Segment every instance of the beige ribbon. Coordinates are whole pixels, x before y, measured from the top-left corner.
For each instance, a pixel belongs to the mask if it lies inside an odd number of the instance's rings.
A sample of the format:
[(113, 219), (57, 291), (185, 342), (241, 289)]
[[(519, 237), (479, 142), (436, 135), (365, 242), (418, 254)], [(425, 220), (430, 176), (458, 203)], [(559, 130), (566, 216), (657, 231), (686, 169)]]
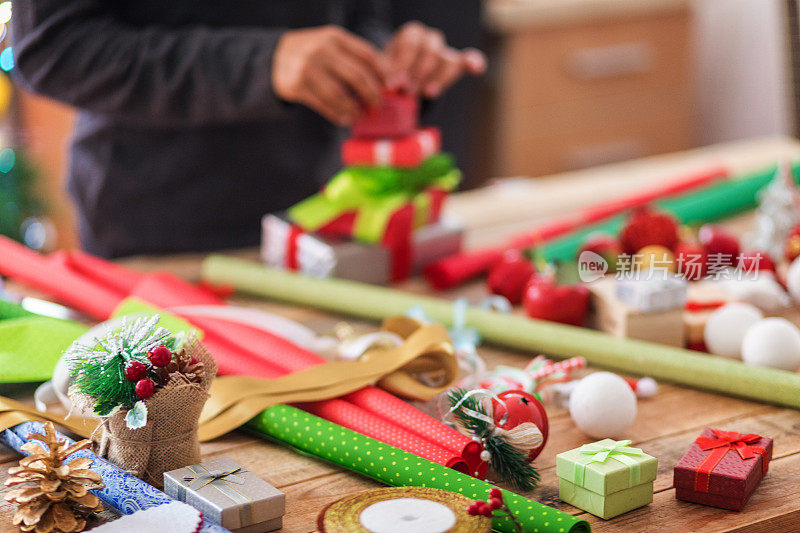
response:
[[(394, 317), (384, 322), (383, 329), (404, 338), (403, 344), (396, 347), (373, 347), (355, 361), (339, 361), (322, 364), (275, 379), (269, 379), (247, 376), (222, 376), (212, 384), (209, 397), (200, 419), (199, 437), (201, 441), (211, 440), (240, 426), (271, 405), (294, 402), (315, 401), (338, 397), (373, 384), (404, 398), (426, 400), (448, 389), (458, 376), (458, 365), (453, 347), (446, 329), (438, 324), (425, 325), (408, 317)], [(417, 379), (416, 374), (440, 371), (443, 375), (442, 384), (438, 387), (426, 385)]]

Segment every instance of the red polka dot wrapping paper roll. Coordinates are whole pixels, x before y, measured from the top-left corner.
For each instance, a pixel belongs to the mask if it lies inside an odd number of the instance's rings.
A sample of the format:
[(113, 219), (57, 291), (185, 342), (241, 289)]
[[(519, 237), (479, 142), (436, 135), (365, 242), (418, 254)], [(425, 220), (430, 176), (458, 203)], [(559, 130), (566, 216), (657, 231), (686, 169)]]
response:
[[(493, 485), (342, 427), (303, 411), (286, 405), (277, 405), (267, 409), (247, 423), (246, 427), (256, 434), (281, 441), (301, 451), (392, 486), (414, 486), (431, 487), (458, 493), (473, 499), (486, 500)], [(566, 513), (503, 489), (504, 499), (514, 516), (521, 522), (526, 532), (537, 533), (588, 533), (591, 529), (586, 522)], [(510, 520), (494, 518), (493, 525), (495, 531), (515, 533), (514, 527)]]
[(480, 454), (483, 449), (481, 445), (464, 435), (398, 398), (375, 387), (365, 387), (364, 389), (345, 395), (343, 399), (369, 412), (382, 417), (406, 430), (449, 450), (462, 457), (469, 467), (469, 473), (481, 478), (485, 477), (488, 464), (480, 459)]
[(331, 422), (414, 454), (428, 459), (436, 463), (452, 468), (461, 472), (468, 472), (468, 466), (459, 454), (438, 445), (414, 433), (408, 431), (380, 417), (346, 401), (337, 399), (327, 401), (302, 403), (296, 405), (301, 409)]

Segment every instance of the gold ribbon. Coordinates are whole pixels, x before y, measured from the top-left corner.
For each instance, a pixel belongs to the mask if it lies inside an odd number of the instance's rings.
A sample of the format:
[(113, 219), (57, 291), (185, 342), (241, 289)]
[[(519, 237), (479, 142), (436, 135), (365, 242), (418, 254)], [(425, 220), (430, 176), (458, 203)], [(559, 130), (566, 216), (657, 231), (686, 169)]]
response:
[(0, 396), (0, 431), (7, 429), (21, 423), (31, 421), (37, 421), (41, 422), (50, 421), (68, 429), (73, 432), (88, 439), (100, 422), (98, 420), (79, 417), (70, 417), (68, 419), (56, 414), (42, 412), (12, 399)]
[[(212, 385), (209, 398), (201, 415), (199, 435), (201, 441), (211, 440), (242, 425), (268, 407), (276, 404), (323, 400), (337, 397), (373, 384), (397, 395), (410, 399), (427, 400), (449, 388), (458, 376), (458, 366), (454, 350), (446, 329), (438, 324), (425, 325), (408, 317), (397, 317), (386, 320), (382, 329), (395, 333), (404, 339), (404, 343), (396, 347), (373, 347), (356, 361), (339, 361), (322, 364), (275, 379), (267, 379), (249, 376), (226, 376), (218, 378)], [(443, 373), (442, 386), (429, 386), (416, 379), (415, 374), (434, 371)]]

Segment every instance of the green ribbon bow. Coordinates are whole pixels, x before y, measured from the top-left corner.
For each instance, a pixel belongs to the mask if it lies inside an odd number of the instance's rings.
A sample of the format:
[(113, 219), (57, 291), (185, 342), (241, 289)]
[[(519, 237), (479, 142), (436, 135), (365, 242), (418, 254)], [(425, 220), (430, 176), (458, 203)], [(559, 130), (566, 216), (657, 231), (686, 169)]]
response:
[(460, 179), (460, 172), (453, 167), (452, 158), (446, 154), (437, 154), (415, 169), (404, 169), (388, 167), (350, 167), (335, 175), (320, 193), (312, 196), (289, 208), (288, 216), (305, 231), (315, 231), (340, 215), (352, 211), (357, 211), (352, 236), (362, 242), (379, 242), (393, 213), (408, 203), (413, 204), (415, 216), (415, 228), (426, 223), (431, 198), (424, 193), (426, 189), (437, 188), (449, 191), (456, 187)]
[(585, 456), (575, 460), (574, 465), (574, 472), (575, 484), (579, 486), (583, 486), (586, 466), (592, 463), (604, 463), (609, 459), (614, 459), (624, 464), (629, 467), (629, 475), (630, 485), (633, 486), (640, 484), (641, 480), (641, 466), (638, 460), (632, 456), (638, 456), (640, 457), (645, 455), (641, 449), (629, 447), (631, 440), (623, 440), (621, 441), (612, 441), (609, 443), (601, 444), (602, 441), (583, 445), (578, 451)]
[(179, 488), (179, 501), (185, 501), (185, 492), (187, 488), (197, 491), (207, 486), (214, 488), (239, 505), (240, 527), (245, 527), (254, 524), (253, 509), (253, 501), (231, 485), (245, 485), (246, 479), (238, 475), (247, 471), (240, 467), (226, 471), (210, 471), (202, 465), (193, 465), (186, 467), (196, 475), (185, 475)]

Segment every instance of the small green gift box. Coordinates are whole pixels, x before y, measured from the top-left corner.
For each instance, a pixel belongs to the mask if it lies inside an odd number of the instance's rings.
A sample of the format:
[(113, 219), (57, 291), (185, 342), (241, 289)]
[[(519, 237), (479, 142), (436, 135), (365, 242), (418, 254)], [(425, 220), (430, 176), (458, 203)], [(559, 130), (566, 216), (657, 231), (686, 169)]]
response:
[(559, 479), (559, 497), (566, 502), (601, 518), (608, 519), (637, 508), (651, 503), (653, 498), (653, 483), (657, 474), (657, 459), (645, 453), (641, 449), (629, 447), (631, 440), (615, 441), (609, 438), (556, 455), (556, 472)]

